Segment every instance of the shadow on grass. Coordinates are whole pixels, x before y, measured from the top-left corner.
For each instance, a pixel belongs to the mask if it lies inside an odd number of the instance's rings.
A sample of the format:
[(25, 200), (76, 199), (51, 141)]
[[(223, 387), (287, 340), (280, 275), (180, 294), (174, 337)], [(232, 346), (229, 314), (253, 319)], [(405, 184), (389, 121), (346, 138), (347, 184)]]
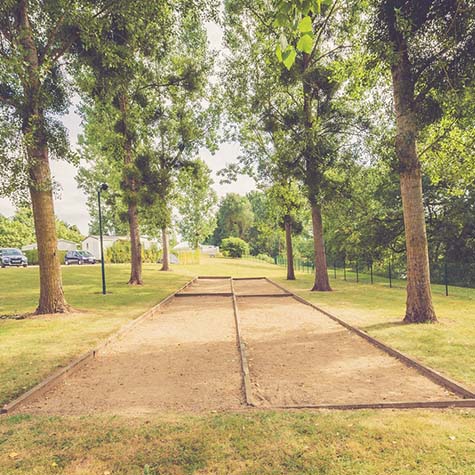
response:
[(33, 312), (29, 312), (31, 313), (17, 314), (6, 314), (0, 315), (0, 320), (22, 320), (30, 318), (35, 316), (37, 315)]
[(387, 322), (375, 324), (359, 328), (364, 331), (381, 330), (398, 327), (405, 326), (408, 324), (404, 323), (401, 319), (396, 321)]

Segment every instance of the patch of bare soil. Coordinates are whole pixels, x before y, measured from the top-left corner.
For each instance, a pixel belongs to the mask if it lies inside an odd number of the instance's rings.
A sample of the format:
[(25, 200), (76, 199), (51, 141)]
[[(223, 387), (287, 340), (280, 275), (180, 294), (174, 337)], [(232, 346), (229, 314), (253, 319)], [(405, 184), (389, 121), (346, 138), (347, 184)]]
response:
[[(268, 294), (281, 294), (285, 293), (283, 290), (264, 279), (256, 279), (254, 280), (234, 280), (233, 282), (234, 290), (236, 294), (252, 295), (261, 294), (267, 295)], [(279, 305), (278, 300), (274, 304)]]
[(407, 401), (424, 401), (456, 399), (457, 397), (392, 357), (381, 351), (314, 309), (287, 297), (277, 298), (238, 298), (243, 338), (247, 345), (252, 387), (254, 398), (263, 405), (347, 404)]
[(206, 411), (238, 408), (243, 402), (241, 386), (240, 363), (237, 347), (231, 297), (188, 297), (173, 300), (159, 315), (144, 321), (111, 345), (98, 356), (37, 400), (21, 408), (21, 412), (30, 412), (52, 414), (73, 414), (106, 413), (136, 415), (165, 411)]
[(230, 279), (198, 279), (191, 285), (185, 288), (181, 293), (231, 293), (231, 283)]

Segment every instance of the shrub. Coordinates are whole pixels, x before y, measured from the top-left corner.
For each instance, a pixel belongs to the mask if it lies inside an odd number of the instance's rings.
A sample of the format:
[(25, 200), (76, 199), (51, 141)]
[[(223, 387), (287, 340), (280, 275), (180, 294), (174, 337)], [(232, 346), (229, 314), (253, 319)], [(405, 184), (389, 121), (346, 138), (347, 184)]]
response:
[(126, 240), (119, 240), (115, 242), (111, 247), (107, 248), (105, 258), (106, 262), (113, 263), (128, 263), (131, 259), (131, 255), (130, 242)]
[[(129, 263), (131, 260), (131, 246), (130, 241), (126, 240), (119, 240), (115, 242), (114, 241), (113, 245), (106, 250), (106, 256), (105, 261), (111, 263)], [(162, 251), (158, 249), (157, 245), (152, 245), (149, 249), (145, 249), (142, 245), (142, 258), (143, 262), (148, 263), (156, 263), (162, 255)]]
[[(29, 266), (30, 265), (38, 265), (39, 263), (38, 252), (38, 249), (28, 250), (22, 252), (27, 257)], [(60, 264), (64, 264), (64, 258), (66, 254), (67, 251), (64, 251), (61, 250), (57, 251), (59, 257), (60, 263)]]
[(243, 240), (239, 238), (234, 237), (230, 237), (222, 240), (221, 244), (220, 249), (226, 257), (240, 258), (244, 255), (249, 254), (249, 245)]

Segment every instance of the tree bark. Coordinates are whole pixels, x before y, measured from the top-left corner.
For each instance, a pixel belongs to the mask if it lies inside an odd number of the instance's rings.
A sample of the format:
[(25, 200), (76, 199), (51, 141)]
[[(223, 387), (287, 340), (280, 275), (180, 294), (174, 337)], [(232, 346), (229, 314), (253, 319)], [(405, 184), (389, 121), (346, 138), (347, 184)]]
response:
[(409, 323), (421, 323), (437, 321), (432, 301), (428, 248), (423, 200), (421, 167), (416, 148), (417, 126), (415, 110), (414, 88), (411, 65), (409, 59), (405, 42), (401, 41), (392, 70), (393, 89), (396, 117), (397, 134), (395, 147), (399, 165), (400, 182), (405, 230), (407, 261), (407, 290), (406, 311), (404, 322)]
[(323, 225), (320, 205), (312, 204), (311, 207), (314, 243), (315, 265), (315, 279), (312, 291), (332, 291), (328, 276), (326, 257), (323, 233)]
[(29, 160), (34, 162), (30, 169), (31, 184), (29, 188), (31, 198), (37, 244), (40, 276), (40, 292), (39, 303), (35, 313), (42, 314), (63, 313), (68, 312), (70, 308), (65, 299), (62, 285), (61, 270), (57, 249), (57, 242), (53, 196), (51, 188), (51, 180), (47, 146), (29, 146), (28, 151)]
[(127, 125), (128, 115), (128, 98), (126, 93), (122, 93), (119, 98), (119, 102), (123, 127), (124, 150), (125, 182), (127, 193), (129, 193), (127, 215), (128, 219), (131, 248), (131, 272), (128, 285), (143, 285), (142, 274), (142, 257), (138, 214), (137, 197), (136, 199), (137, 186), (136, 181), (130, 173), (129, 175), (127, 168), (133, 164), (132, 140), (129, 133)]
[(162, 257), (162, 266), (161, 271), (169, 271), (170, 269), (169, 248), (169, 242), (168, 233), (166, 228), (162, 228), (162, 246), (163, 250)]
[(33, 37), (33, 32), (29, 21), (27, 3), (23, 0), (18, 3), (18, 22), (20, 31), (19, 40), (24, 51), (24, 58), (26, 66), (26, 76), (23, 82), (25, 104), (22, 129), (26, 144), (29, 166), (29, 189), (31, 198), (37, 244), (40, 274), (40, 292), (39, 303), (35, 313), (40, 314), (63, 313), (71, 310), (65, 299), (62, 284), (60, 263), (57, 251), (57, 240), (51, 174), (49, 162), (47, 139), (44, 128), (45, 119), (41, 105), (41, 100), (38, 53)]
[(128, 210), (127, 214), (130, 232), (131, 250), (131, 274), (128, 283), (130, 285), (143, 285), (142, 276), (142, 262), (141, 247), (140, 234), (138, 220), (138, 213), (137, 204), (134, 202), (128, 204)]
[(286, 244), (287, 266), (287, 280), (295, 280), (294, 263), (293, 256), (292, 233), (292, 223), (290, 217), (287, 215), (284, 219), (285, 229)]

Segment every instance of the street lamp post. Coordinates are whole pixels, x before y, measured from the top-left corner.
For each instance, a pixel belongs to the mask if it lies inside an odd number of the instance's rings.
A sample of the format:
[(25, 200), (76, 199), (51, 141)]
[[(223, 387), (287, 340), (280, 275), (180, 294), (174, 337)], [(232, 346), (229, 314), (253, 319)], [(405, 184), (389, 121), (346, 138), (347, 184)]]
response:
[(100, 242), (101, 258), (102, 284), (102, 294), (105, 295), (106, 293), (105, 268), (105, 264), (103, 245), (103, 236), (102, 223), (101, 200), (101, 192), (107, 190), (109, 186), (105, 183), (102, 183), (97, 190), (98, 198), (99, 224)]

